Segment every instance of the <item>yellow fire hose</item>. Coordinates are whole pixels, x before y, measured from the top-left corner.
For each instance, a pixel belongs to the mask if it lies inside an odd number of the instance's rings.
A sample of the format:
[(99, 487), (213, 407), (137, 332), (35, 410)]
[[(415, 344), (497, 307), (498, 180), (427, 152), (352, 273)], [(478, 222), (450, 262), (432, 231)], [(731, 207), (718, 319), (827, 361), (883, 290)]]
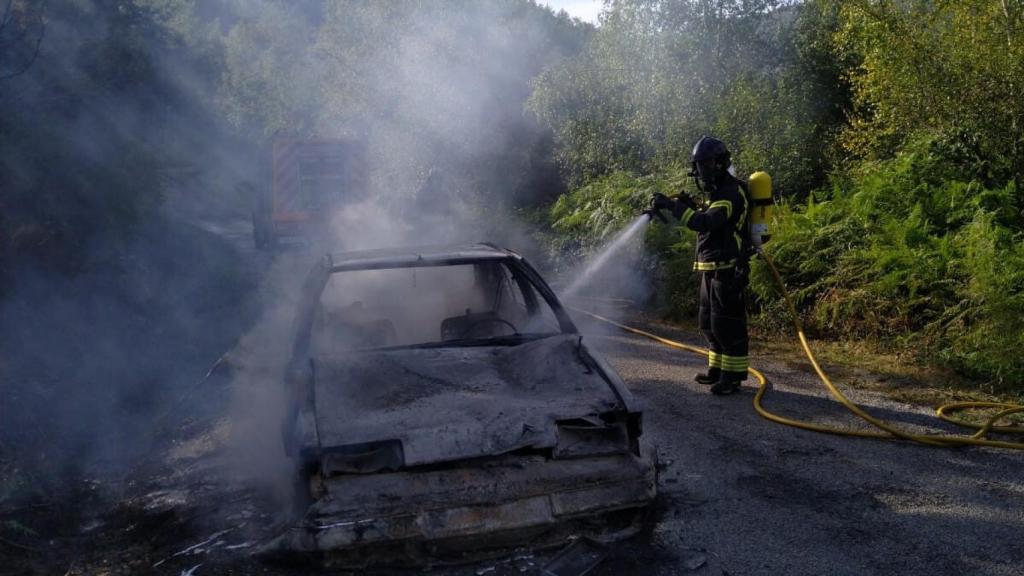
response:
[[(837, 435), (889, 439), (897, 438), (932, 446), (947, 447), (969, 445), (1014, 449), (1024, 449), (1024, 443), (987, 439), (989, 432), (1008, 433), (1024, 433), (1024, 426), (996, 426), (997, 422), (1010, 415), (1024, 411), (1024, 405), (992, 402), (959, 402), (946, 404), (937, 408), (937, 416), (941, 419), (956, 425), (977, 430), (972, 436), (942, 435), (923, 435), (906, 432), (872, 416), (847, 398), (833, 383), (820, 366), (808, 343), (801, 321), (778, 271), (769, 255), (761, 251), (762, 256), (778, 286), (791, 316), (801, 345), (819, 378), (834, 398), (855, 415), (869, 423), (880, 431), (866, 431), (843, 429), (789, 418), (772, 413), (763, 406), (763, 399), (769, 387), (766, 377), (759, 371), (751, 367), (747, 371), (758, 380), (759, 386), (753, 401), (754, 408), (760, 416), (773, 422), (806, 430)], [(625, 325), (591, 312), (571, 307), (575, 311), (616, 327), (624, 331), (650, 339), (670, 347), (688, 351), (705, 357), (709, 354), (707, 349), (685, 344)], [(950, 413), (970, 409), (994, 409), (998, 411), (981, 424), (976, 424), (953, 418)], [(629, 301), (617, 300), (622, 304)]]

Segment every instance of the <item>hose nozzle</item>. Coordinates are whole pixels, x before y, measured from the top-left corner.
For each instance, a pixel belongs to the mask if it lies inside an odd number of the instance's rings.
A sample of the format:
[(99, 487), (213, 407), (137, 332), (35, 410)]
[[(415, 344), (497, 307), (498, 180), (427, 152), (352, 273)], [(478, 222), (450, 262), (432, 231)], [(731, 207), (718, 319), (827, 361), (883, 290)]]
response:
[(648, 216), (649, 220), (652, 220), (656, 217), (663, 223), (667, 224), (668, 222), (667, 218), (663, 215), (659, 209), (653, 207), (646, 210), (641, 213)]

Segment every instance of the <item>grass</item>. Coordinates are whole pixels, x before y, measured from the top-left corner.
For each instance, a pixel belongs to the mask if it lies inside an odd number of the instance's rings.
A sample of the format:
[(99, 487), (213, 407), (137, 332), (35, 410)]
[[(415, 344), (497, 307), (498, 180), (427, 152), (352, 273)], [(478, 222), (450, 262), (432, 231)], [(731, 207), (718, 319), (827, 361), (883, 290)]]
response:
[[(946, 403), (967, 401), (1021, 403), (1023, 399), (988, 382), (965, 377), (948, 368), (926, 363), (909, 354), (884, 350), (878, 345), (865, 340), (825, 341), (810, 340), (810, 347), (827, 373), (840, 388), (845, 387), (877, 392), (892, 400), (910, 404), (935, 408)], [(751, 335), (751, 349), (752, 365), (756, 366), (758, 357), (769, 357), (788, 366), (812, 372), (812, 368), (794, 333), (785, 337), (754, 329)], [(957, 413), (958, 417), (970, 422), (981, 423), (992, 412), (984, 410), (970, 410)], [(1024, 424), (1024, 413), (1009, 417), (1016, 424)]]

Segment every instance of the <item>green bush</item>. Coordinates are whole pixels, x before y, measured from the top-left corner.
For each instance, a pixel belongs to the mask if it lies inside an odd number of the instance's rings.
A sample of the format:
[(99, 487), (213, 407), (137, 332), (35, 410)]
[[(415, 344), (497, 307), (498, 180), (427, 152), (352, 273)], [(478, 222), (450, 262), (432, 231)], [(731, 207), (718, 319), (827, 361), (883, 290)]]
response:
[(645, 176), (639, 177), (627, 172), (617, 172), (594, 180), (588, 184), (560, 197), (549, 211), (553, 230), (559, 234), (557, 247), (559, 252), (573, 258), (581, 257), (590, 253), (631, 222), (647, 205), (652, 194), (664, 190), (665, 182), (657, 176)]
[[(810, 331), (832, 337), (870, 338), (936, 359), (963, 371), (1005, 383), (1024, 377), (1024, 357), (1014, 353), (1024, 342), (1024, 237), (1012, 228), (1013, 183), (998, 189), (986, 188), (976, 182), (961, 180), (944, 155), (945, 148), (932, 140), (914, 144), (893, 160), (863, 165), (803, 207), (781, 207), (769, 249), (793, 295)], [(763, 323), (776, 327), (785, 316), (771, 279), (761, 263), (756, 267), (751, 286), (764, 310)]]

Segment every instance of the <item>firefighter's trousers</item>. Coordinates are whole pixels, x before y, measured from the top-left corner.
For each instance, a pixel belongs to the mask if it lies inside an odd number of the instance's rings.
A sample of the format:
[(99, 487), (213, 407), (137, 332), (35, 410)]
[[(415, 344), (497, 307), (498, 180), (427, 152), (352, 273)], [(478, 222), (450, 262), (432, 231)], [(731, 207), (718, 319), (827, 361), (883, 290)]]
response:
[(746, 380), (748, 364), (748, 339), (745, 296), (743, 286), (736, 277), (734, 267), (710, 271), (700, 272), (699, 328), (707, 341), (709, 350), (709, 366), (713, 368), (717, 367), (727, 376), (734, 380)]

